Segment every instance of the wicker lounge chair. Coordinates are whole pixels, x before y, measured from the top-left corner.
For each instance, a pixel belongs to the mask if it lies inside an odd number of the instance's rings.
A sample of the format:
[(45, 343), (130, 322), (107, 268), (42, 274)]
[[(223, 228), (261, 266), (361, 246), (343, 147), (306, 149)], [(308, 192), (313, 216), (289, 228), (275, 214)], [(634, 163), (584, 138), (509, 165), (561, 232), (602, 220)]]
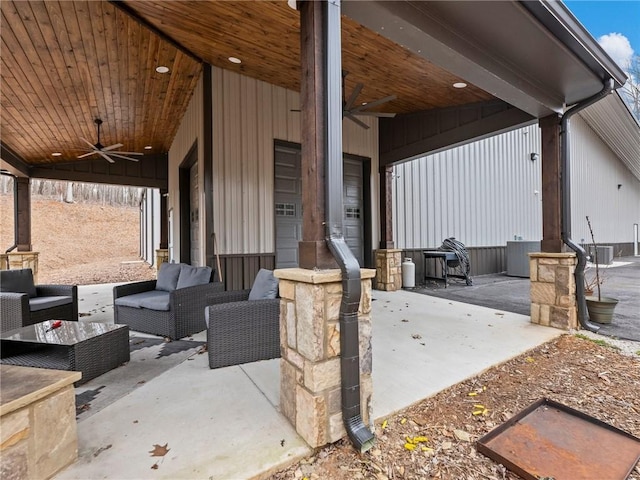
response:
[(0, 330), (4, 332), (52, 319), (78, 321), (78, 302), (77, 285), (34, 285), (32, 269), (20, 269), (16, 270), (0, 270)]
[(248, 300), (250, 289), (241, 291), (223, 292), (207, 296), (207, 302), (211, 304), (206, 307), (208, 320), (207, 337), (207, 343), (210, 369), (218, 368), (280, 357), (280, 331), (279, 326), (280, 302), (279, 298), (272, 299)]
[[(214, 272), (208, 267), (198, 267), (207, 275), (207, 282), (180, 288), (177, 274), (175, 280), (170, 286), (166, 278), (162, 278), (163, 270), (176, 269), (180, 271), (182, 264), (162, 264), (171, 266), (160, 270), (157, 280), (138, 282), (114, 287), (114, 323), (119, 324), (126, 324), (133, 330), (165, 337), (175, 340), (205, 330), (206, 326), (204, 316), (207, 295), (225, 290), (223, 284), (219, 282), (210, 282)], [(192, 270), (197, 267), (185, 266), (184, 271)]]

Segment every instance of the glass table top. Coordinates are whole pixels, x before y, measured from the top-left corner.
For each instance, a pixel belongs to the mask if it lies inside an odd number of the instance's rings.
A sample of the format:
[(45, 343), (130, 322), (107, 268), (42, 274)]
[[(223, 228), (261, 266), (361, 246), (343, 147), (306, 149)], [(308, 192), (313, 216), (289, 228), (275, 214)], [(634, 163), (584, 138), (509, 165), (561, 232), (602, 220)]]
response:
[(58, 320), (50, 320), (44, 322), (4, 332), (0, 336), (1, 340), (7, 340), (19, 342), (48, 344), (57, 345), (73, 345), (108, 332), (122, 328), (126, 328), (126, 325), (92, 322), (61, 321), (60, 327), (53, 329), (50, 327)]

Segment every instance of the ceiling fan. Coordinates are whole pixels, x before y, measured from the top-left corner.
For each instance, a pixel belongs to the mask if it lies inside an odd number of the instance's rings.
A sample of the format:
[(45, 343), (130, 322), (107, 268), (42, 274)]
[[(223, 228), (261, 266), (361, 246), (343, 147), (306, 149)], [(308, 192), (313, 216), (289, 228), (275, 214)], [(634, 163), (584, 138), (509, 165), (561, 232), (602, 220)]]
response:
[[(395, 94), (370, 102), (360, 104), (356, 106), (356, 101), (364, 86), (364, 83), (357, 83), (348, 100), (346, 100), (344, 95), (345, 91), (345, 78), (349, 73), (343, 70), (342, 75), (343, 108), (342, 113), (344, 118), (346, 117), (358, 125), (365, 129), (370, 129), (368, 125), (355, 116), (372, 116), (380, 118), (394, 118), (397, 113), (392, 113), (369, 111), (371, 109), (394, 100), (397, 98)], [(299, 112), (299, 109), (294, 109), (293, 112)]]
[(368, 125), (357, 118), (356, 115), (365, 116), (372, 116), (380, 118), (394, 118), (396, 114), (394, 113), (378, 112), (370, 111), (370, 109), (397, 99), (396, 95), (390, 95), (371, 102), (362, 103), (356, 106), (356, 101), (364, 86), (364, 83), (357, 83), (348, 100), (344, 99), (345, 86), (344, 82), (348, 72), (343, 70), (342, 75), (343, 107), (343, 117), (348, 118), (360, 126), (365, 129), (369, 129)]
[(97, 126), (97, 144), (92, 144), (86, 139), (81, 137), (81, 140), (85, 142), (93, 151), (77, 156), (78, 160), (96, 154), (102, 157), (110, 163), (115, 163), (115, 161), (112, 157), (138, 162), (138, 159), (130, 157), (129, 155), (141, 156), (144, 153), (134, 152), (113, 152), (123, 146), (123, 144), (118, 143), (108, 146), (103, 146), (100, 141), (100, 129), (103, 121), (98, 118), (93, 121)]

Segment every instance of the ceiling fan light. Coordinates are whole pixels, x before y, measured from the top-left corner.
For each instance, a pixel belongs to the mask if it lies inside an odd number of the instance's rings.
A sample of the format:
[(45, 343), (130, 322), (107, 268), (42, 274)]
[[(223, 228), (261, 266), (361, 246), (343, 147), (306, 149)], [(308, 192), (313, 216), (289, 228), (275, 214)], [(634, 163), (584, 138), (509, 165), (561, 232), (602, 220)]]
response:
[(463, 82), (457, 82), (453, 84), (453, 87), (456, 88), (460, 89), (465, 88), (468, 86), (467, 83)]
[(163, 74), (165, 74), (169, 72), (169, 68), (166, 66), (161, 66), (163, 65), (156, 67), (156, 72)]

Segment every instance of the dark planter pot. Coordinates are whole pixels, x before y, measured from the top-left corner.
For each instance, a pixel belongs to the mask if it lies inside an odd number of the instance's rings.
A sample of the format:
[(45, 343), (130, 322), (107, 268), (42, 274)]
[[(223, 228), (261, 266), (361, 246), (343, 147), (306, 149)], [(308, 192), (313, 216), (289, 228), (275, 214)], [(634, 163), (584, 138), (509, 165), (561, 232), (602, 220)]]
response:
[(614, 310), (619, 300), (613, 298), (601, 296), (599, 301), (597, 296), (587, 296), (586, 299), (588, 313), (591, 321), (603, 324), (611, 324)]

